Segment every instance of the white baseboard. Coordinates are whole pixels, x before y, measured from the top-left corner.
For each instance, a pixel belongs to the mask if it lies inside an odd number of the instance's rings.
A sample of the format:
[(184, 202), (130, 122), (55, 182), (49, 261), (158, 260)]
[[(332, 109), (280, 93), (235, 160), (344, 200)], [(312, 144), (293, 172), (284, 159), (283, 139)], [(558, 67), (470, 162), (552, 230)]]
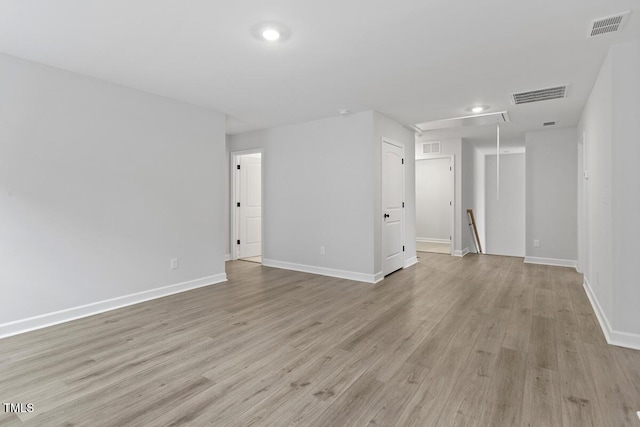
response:
[(412, 266), (418, 263), (418, 259), (417, 256), (414, 256), (410, 258), (405, 260), (404, 264), (404, 268), (407, 268)]
[(292, 263), (266, 259), (263, 258), (262, 265), (267, 267), (271, 267), (302, 272), (340, 278), (369, 283), (375, 283), (381, 280), (377, 274), (370, 274), (348, 271), (315, 266)]
[(230, 261), (232, 260), (232, 256), (229, 252), (229, 254), (225, 254), (225, 263), (226, 261)]
[(459, 257), (463, 257), (469, 253), (469, 249), (470, 248), (466, 247), (462, 250), (454, 250), (453, 256)]
[(604, 311), (600, 305), (586, 277), (585, 276), (583, 286), (600, 325), (606, 340), (609, 344), (633, 349), (640, 350), (640, 335), (625, 332), (617, 331), (612, 328), (608, 319)]
[(443, 239), (427, 238), (417, 237), (416, 240), (416, 242), (427, 243), (445, 243), (449, 244), (450, 243), (450, 239)]
[(227, 281), (226, 273), (210, 276), (185, 282), (149, 290), (75, 307), (6, 323), (0, 325), (0, 339), (11, 336), (82, 318), (166, 296)]
[(575, 260), (556, 259), (550, 258), (533, 257), (525, 256), (524, 263), (537, 264), (555, 266), (567, 267), (571, 267), (576, 268), (577, 266), (577, 261)]
[(374, 275), (374, 283), (377, 283), (383, 280), (384, 279), (384, 275), (383, 272), (379, 272)]

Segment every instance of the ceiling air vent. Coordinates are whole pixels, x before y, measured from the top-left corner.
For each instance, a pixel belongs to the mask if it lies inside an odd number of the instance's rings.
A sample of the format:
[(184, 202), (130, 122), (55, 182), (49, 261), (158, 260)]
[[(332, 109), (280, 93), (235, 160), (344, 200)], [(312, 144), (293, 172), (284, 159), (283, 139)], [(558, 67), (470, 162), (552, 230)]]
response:
[(556, 122), (555, 121), (551, 121), (549, 122), (545, 122), (544, 121), (543, 126), (552, 126), (556, 124)]
[(596, 19), (593, 20), (589, 29), (588, 37), (593, 37), (609, 33), (616, 32), (621, 30), (630, 12), (626, 11), (618, 14)]
[(440, 153), (441, 151), (440, 142), (433, 142), (431, 143), (424, 143), (422, 146), (422, 153), (425, 154), (429, 154)]
[(511, 95), (513, 104), (521, 104), (556, 99), (565, 98), (567, 95), (567, 85), (549, 88), (518, 93), (514, 93)]

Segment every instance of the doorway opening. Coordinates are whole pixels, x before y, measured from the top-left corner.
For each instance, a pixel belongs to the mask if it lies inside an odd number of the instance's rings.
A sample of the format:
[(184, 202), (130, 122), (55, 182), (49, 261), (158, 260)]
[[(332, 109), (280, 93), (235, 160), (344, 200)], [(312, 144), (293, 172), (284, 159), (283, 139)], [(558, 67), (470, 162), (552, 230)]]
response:
[(454, 162), (453, 155), (434, 155), (429, 157), (416, 160), (416, 251), (421, 252), (430, 252), (454, 255), (454, 242), (453, 238), (454, 228)]
[(263, 247), (262, 216), (263, 216), (262, 203), (263, 188), (262, 183), (262, 151), (259, 150), (232, 152), (232, 197), (231, 204), (232, 208), (231, 223), (232, 236), (231, 237), (231, 259), (262, 263)]

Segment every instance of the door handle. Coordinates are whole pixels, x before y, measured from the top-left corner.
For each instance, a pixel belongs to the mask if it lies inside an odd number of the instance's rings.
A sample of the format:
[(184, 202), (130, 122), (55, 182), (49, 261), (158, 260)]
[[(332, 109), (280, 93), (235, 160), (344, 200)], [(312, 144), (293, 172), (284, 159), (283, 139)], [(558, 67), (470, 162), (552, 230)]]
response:
[(391, 216), (389, 214), (385, 213), (384, 215), (384, 219), (388, 218)]

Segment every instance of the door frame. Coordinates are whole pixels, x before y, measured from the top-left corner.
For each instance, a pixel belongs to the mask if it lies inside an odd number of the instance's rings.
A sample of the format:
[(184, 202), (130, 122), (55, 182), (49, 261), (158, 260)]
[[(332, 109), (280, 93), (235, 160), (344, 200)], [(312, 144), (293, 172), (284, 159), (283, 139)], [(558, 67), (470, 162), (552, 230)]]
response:
[[(386, 137), (382, 137), (380, 145), (380, 197), (379, 215), (380, 225), (381, 268), (382, 280), (385, 276), (384, 265), (385, 260), (384, 247), (383, 217), (385, 210), (382, 194), (382, 182), (384, 178), (384, 174), (382, 157), (384, 150), (383, 148), (385, 143), (392, 145), (401, 149), (402, 151), (402, 158), (405, 159), (405, 149), (404, 145)], [(402, 245), (406, 247), (406, 218), (405, 209), (402, 209), (402, 220), (401, 235)], [(402, 170), (402, 198), (406, 206), (406, 163), (403, 163)], [(405, 269), (406, 259), (406, 252), (403, 251), (403, 265), (401, 269)]]
[(229, 215), (230, 224), (229, 231), (229, 247), (231, 260), (238, 260), (238, 250), (236, 242), (239, 238), (239, 227), (238, 210), (236, 206), (239, 199), (238, 195), (239, 189), (239, 174), (237, 167), (240, 163), (239, 157), (251, 154), (261, 154), (261, 219), (262, 223), (261, 232), (261, 255), (264, 260), (264, 199), (264, 154), (263, 149), (250, 149), (230, 152), (230, 173), (231, 177)]
[(578, 197), (578, 252), (576, 270), (580, 273), (587, 274), (589, 267), (589, 238), (588, 221), (587, 217), (588, 213), (588, 173), (586, 132), (582, 132), (577, 141), (578, 157), (578, 187), (577, 191)]
[[(456, 204), (455, 181), (455, 175), (456, 171), (455, 166), (455, 154), (422, 154), (417, 156), (415, 160), (416, 162), (425, 160), (444, 159), (449, 159), (451, 167), (450, 192), (452, 198), (449, 210), (450, 226), (450, 255), (453, 256), (455, 252), (455, 220)], [(416, 219), (417, 217), (417, 206), (416, 208)]]

